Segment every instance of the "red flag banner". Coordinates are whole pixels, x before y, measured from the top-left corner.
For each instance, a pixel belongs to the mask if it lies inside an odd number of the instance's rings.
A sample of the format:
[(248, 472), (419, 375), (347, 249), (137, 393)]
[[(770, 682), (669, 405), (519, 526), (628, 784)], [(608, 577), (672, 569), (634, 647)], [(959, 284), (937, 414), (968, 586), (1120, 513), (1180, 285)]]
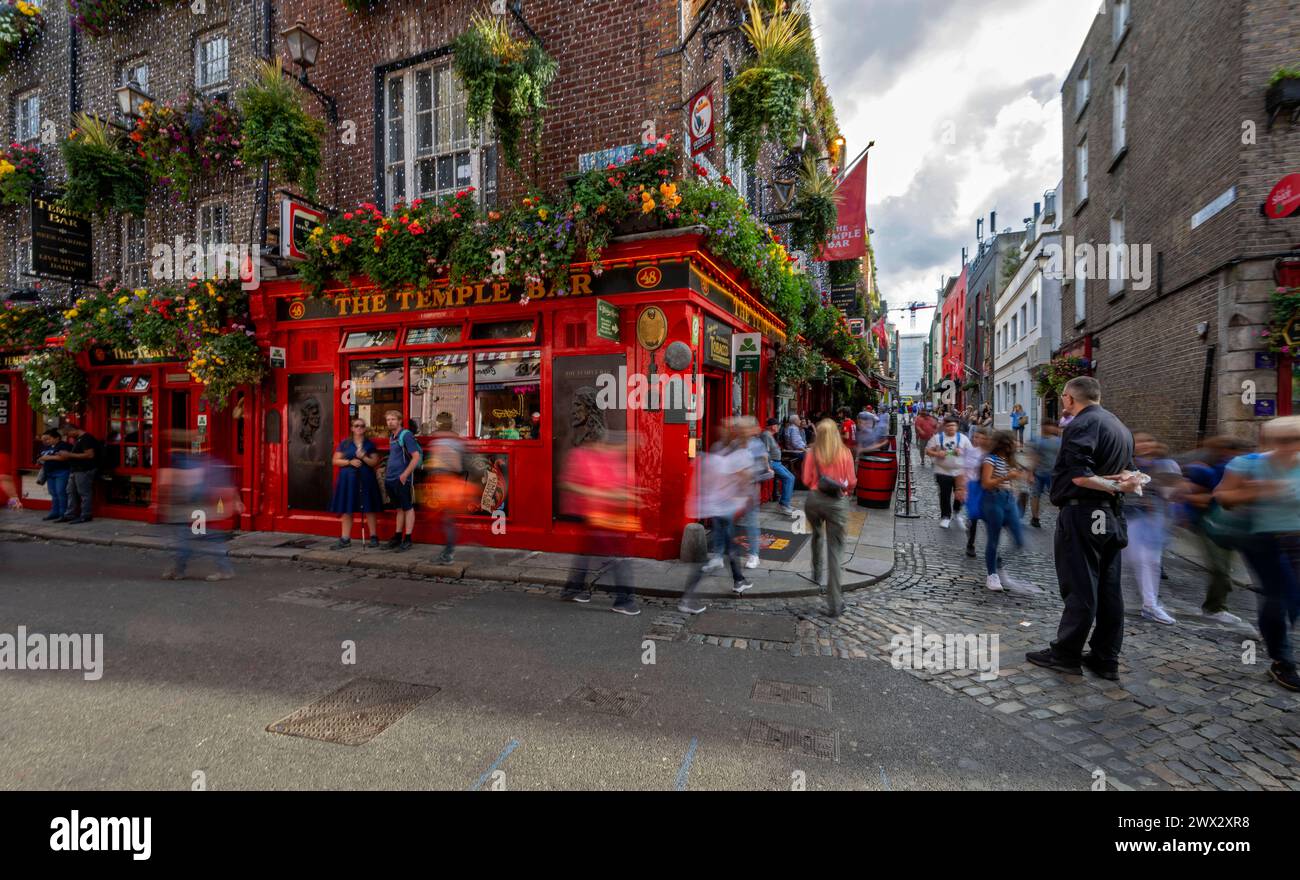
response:
[(837, 224), (831, 238), (823, 247), (817, 259), (821, 261), (836, 261), (862, 258), (866, 252), (866, 203), (867, 157), (865, 156), (842, 181), (837, 189)]

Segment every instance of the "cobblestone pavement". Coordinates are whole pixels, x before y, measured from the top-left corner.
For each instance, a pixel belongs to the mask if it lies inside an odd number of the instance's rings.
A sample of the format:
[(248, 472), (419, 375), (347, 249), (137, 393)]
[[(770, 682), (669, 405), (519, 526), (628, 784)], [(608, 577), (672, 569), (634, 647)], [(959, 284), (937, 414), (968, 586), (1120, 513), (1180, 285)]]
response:
[[(890, 637), (910, 633), (919, 625), (926, 634), (997, 634), (1001, 646), (998, 677), (983, 682), (977, 670), (905, 670), (958, 699), (974, 699), (1024, 736), (1062, 754), (1081, 768), (1080, 787), (1104, 780), (1113, 789), (1300, 790), (1300, 699), (1267, 679), (1267, 655), (1254, 630), (1254, 594), (1234, 591), (1229, 607), (1248, 623), (1238, 628), (1225, 627), (1200, 617), (1205, 573), (1187, 560), (1168, 555), (1160, 599), (1179, 622), (1171, 627), (1142, 620), (1136, 584), (1125, 572), (1126, 628), (1119, 684), (1094, 677), (1066, 676), (1028, 664), (1023, 653), (1046, 646), (1054, 635), (1062, 607), (1053, 567), (1051, 540), (1056, 516), (1045, 509), (1042, 530), (1027, 527), (1025, 551), (1005, 550), (1006, 570), (1045, 589), (1041, 594), (992, 593), (984, 588), (982, 527), (975, 560), (964, 556), (964, 536), (955, 521), (949, 531), (939, 528), (935, 491), (929, 471), (922, 471), (917, 492), (922, 518), (898, 520), (895, 574), (869, 590), (847, 595), (847, 610), (838, 620), (822, 617), (822, 603), (811, 600), (734, 604), (766, 613), (799, 615), (798, 642), (787, 644), (691, 634), (689, 619), (671, 609), (652, 617), (647, 637), (684, 640), (733, 648), (829, 655), (860, 662), (891, 662)], [(1253, 665), (1243, 661), (1250, 647), (1257, 653)]]

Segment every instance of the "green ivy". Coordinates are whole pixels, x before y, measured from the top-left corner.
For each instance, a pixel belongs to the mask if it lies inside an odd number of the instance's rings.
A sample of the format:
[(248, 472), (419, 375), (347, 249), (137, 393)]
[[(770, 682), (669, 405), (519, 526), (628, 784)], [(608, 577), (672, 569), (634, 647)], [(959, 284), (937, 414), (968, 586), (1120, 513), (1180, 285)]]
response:
[(318, 175), (321, 164), (321, 143), (325, 128), (322, 122), (305, 111), (299, 91), (283, 73), (281, 62), (278, 58), (274, 63), (263, 62), (260, 66), (258, 81), (239, 92), (237, 102), (242, 120), (242, 160), (246, 166), (254, 167), (264, 161), (272, 163), (284, 180), (293, 185), (301, 185), (310, 199), (316, 196)]

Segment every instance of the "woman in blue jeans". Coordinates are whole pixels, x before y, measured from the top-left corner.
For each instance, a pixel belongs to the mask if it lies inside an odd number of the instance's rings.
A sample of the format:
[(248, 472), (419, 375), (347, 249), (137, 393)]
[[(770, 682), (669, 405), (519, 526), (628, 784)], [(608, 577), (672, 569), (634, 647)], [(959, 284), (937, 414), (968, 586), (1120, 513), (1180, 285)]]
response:
[(43, 447), (37, 459), (44, 469), (46, 476), (45, 486), (51, 497), (51, 512), (43, 519), (50, 521), (59, 519), (65, 515), (67, 502), (67, 487), (69, 476), (69, 466), (67, 461), (52, 457), (60, 451), (72, 452), (73, 446), (63, 440), (56, 429), (48, 429), (41, 434)]
[(1009, 528), (1017, 548), (1022, 548), (1024, 544), (1023, 531), (1019, 512), (1014, 495), (1010, 488), (1014, 482), (1023, 479), (1023, 472), (1015, 468), (1016, 439), (1010, 431), (997, 431), (992, 436), (987, 454), (981, 466), (980, 515), (986, 526), (986, 543), (985, 558), (988, 577), (986, 583), (988, 590), (999, 591), (1004, 589), (1003, 579), (1013, 589), (1037, 592), (1037, 588), (1011, 578), (999, 571), (999, 546), (1003, 527)]

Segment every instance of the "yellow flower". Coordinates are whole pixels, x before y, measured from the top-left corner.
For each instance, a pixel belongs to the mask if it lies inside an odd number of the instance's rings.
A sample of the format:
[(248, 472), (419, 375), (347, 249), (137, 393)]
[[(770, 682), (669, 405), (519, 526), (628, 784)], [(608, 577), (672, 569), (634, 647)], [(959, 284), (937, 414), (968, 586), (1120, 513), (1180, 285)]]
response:
[(139, 288), (134, 291), (135, 298), (144, 298), (148, 295), (148, 291), (143, 288)]
[(74, 319), (78, 316), (78, 311), (74, 308), (64, 313), (64, 317), (69, 320)]
[(309, 238), (315, 238), (319, 236), (324, 234), (324, 227), (319, 225), (314, 228), (310, 234)]
[(210, 296), (215, 295), (215, 289), (212, 283), (210, 281), (206, 283), (206, 290)]
[(8, 160), (0, 159), (0, 176), (6, 175), (15, 171), (15, 166), (11, 164)]
[(544, 208), (540, 208), (538, 211), (539, 218), (544, 221), (547, 219), (549, 212)]
[(129, 301), (129, 297), (123, 296), (118, 299), (118, 305), (126, 305)]
[(36, 7), (24, 0), (19, 0), (15, 5), (19, 12), (27, 16), (34, 16), (38, 11)]

